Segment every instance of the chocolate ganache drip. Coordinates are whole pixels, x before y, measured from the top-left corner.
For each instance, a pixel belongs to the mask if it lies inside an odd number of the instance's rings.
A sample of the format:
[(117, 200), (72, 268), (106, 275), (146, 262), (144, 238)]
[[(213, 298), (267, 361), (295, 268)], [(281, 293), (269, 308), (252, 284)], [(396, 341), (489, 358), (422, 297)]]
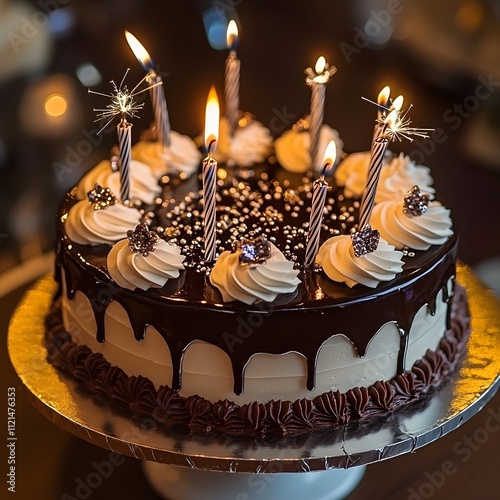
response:
[[(185, 200), (166, 213), (159, 210), (153, 224), (163, 224), (178, 244), (179, 219), (185, 228), (188, 219), (192, 234), (185, 245), (186, 269), (178, 279), (169, 280), (163, 288), (145, 291), (121, 289), (109, 276), (105, 264), (110, 247), (106, 245), (91, 247), (73, 244), (65, 237), (63, 229), (59, 231), (58, 277), (62, 268), (67, 296), (71, 300), (78, 290), (89, 299), (97, 325), (96, 337), (99, 342), (105, 342), (104, 319), (106, 308), (114, 300), (126, 310), (136, 341), (142, 341), (148, 326), (154, 327), (162, 337), (170, 350), (173, 367), (172, 389), (177, 392), (181, 387), (183, 354), (193, 341), (202, 340), (218, 347), (227, 354), (232, 363), (235, 395), (243, 394), (245, 368), (252, 356), (258, 353), (282, 354), (295, 351), (303, 355), (307, 362), (307, 389), (314, 390), (318, 352), (325, 341), (335, 334), (343, 334), (351, 341), (360, 357), (365, 355), (368, 344), (383, 325), (390, 322), (395, 323), (401, 334), (401, 345), (397, 372), (403, 373), (410, 328), (418, 309), (427, 304), (432, 315), (435, 311), (437, 295), (442, 291), (443, 300), (448, 301), (448, 282), (455, 274), (456, 238), (452, 237), (446, 244), (405, 258), (404, 271), (391, 282), (380, 284), (374, 291), (361, 286), (350, 289), (346, 285), (332, 282), (322, 274), (302, 269), (299, 275), (301, 283), (294, 294), (280, 296), (273, 302), (246, 306), (237, 302), (223, 303), (220, 294), (208, 281), (204, 267), (200, 269), (196, 227), (201, 224), (199, 194), (190, 193)], [(305, 237), (302, 224), (309, 216), (296, 199), (292, 205), (285, 195), (286, 188), (274, 181), (272, 193), (260, 182), (260, 191), (252, 191), (247, 187), (223, 191), (221, 199), (228, 198), (218, 209), (218, 216), (228, 227), (223, 227), (218, 235), (221, 250), (231, 248), (234, 232), (226, 217), (234, 200), (246, 195), (246, 203), (255, 210), (245, 212), (245, 203), (233, 214), (241, 228), (263, 227), (263, 232), (276, 241), (276, 245), (285, 249), (293, 234), (296, 251), (288, 251), (288, 258), (302, 263)], [(327, 207), (333, 221), (328, 231), (323, 227), (322, 241), (334, 233), (348, 232), (355, 222), (341, 222), (340, 213), (356, 214), (355, 208), (348, 210), (347, 201), (342, 205), (337, 201), (343, 197), (336, 193)], [(63, 206), (61, 221), (76, 200), (69, 195)], [(168, 226), (176, 216), (177, 226)], [(299, 194), (306, 198), (307, 186)]]

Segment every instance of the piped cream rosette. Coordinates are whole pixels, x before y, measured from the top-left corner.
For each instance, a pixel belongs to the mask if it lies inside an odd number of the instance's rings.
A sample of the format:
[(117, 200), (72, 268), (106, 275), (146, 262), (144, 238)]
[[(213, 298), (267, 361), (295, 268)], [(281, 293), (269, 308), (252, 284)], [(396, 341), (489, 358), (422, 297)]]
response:
[(380, 239), (375, 251), (367, 253), (359, 257), (355, 256), (351, 235), (340, 235), (327, 239), (320, 248), (316, 260), (317, 264), (321, 265), (325, 273), (332, 281), (345, 283), (350, 287), (360, 284), (372, 288), (377, 287), (380, 282), (393, 280), (396, 275), (402, 271), (403, 263), (402, 259), (403, 253), (396, 250), (395, 247)]
[[(436, 191), (432, 186), (433, 180), (428, 167), (423, 165), (417, 165), (407, 156), (402, 153), (398, 156), (392, 157), (390, 152), (385, 157), (378, 184), (375, 199), (375, 203), (394, 198), (400, 199), (413, 185), (418, 185), (427, 193), (432, 196)], [(340, 163), (335, 171), (335, 178), (337, 185), (345, 187), (345, 195), (349, 197), (361, 197), (366, 187), (370, 157), (370, 152), (359, 152), (350, 154)]]
[(146, 290), (152, 287), (159, 288), (165, 285), (169, 279), (177, 279), (184, 268), (183, 262), (185, 258), (180, 252), (180, 248), (161, 239), (154, 233), (148, 230), (142, 223), (133, 231), (128, 231), (128, 238), (117, 242), (112, 248), (107, 257), (107, 265), (110, 276), (117, 284), (123, 288), (131, 290), (139, 289)]
[(247, 167), (264, 162), (269, 158), (273, 151), (273, 138), (268, 128), (258, 121), (244, 114), (239, 122), (244, 122), (244, 126), (238, 126), (235, 131), (232, 138), (229, 134), (229, 126), (226, 118), (221, 118), (220, 123), (220, 134), (217, 146), (217, 159), (222, 163), (226, 163), (231, 160), (239, 167)]
[[(285, 131), (275, 142), (276, 157), (279, 163), (285, 170), (295, 173), (303, 173), (309, 170), (311, 165), (310, 150), (310, 134), (307, 129), (303, 130), (298, 124), (290, 130)], [(341, 140), (337, 131), (324, 123), (320, 131), (318, 151), (325, 151), (329, 143), (333, 140), (336, 144), (337, 158), (342, 158), (344, 142)], [(319, 165), (314, 168), (319, 171), (322, 165)]]
[[(161, 189), (158, 183), (158, 179), (154, 176), (149, 166), (136, 160), (132, 160), (130, 167), (131, 190), (130, 195), (131, 200), (137, 200), (151, 205), (157, 197), (161, 195)], [(112, 171), (109, 159), (101, 162), (95, 167), (90, 170), (80, 181), (77, 186), (77, 192), (76, 194), (78, 199), (85, 199), (88, 192), (97, 184), (104, 187), (108, 187), (113, 193), (120, 193), (120, 175), (119, 171)]]
[(242, 255), (246, 250), (241, 248), (233, 252), (225, 251), (218, 258), (210, 276), (210, 282), (221, 292), (224, 302), (241, 301), (249, 306), (257, 301), (273, 302), (278, 295), (295, 292), (300, 281), (297, 276), (299, 271), (294, 268), (294, 264), (286, 259), (280, 250), (273, 243), (267, 242), (268, 248), (268, 256), (260, 263), (243, 262)]
[(379, 229), (382, 238), (399, 249), (406, 247), (416, 250), (427, 250), (432, 245), (443, 245), (453, 233), (450, 210), (437, 201), (432, 201), (425, 205), (425, 209), (421, 213), (413, 214), (405, 207), (405, 201), (393, 199), (381, 202), (375, 205), (369, 222)]
[(64, 227), (67, 237), (74, 243), (85, 245), (112, 244), (125, 237), (129, 228), (140, 223), (141, 215), (137, 209), (119, 204), (111, 191), (107, 188), (97, 185), (87, 195), (88, 199), (77, 202), (70, 210), (64, 223)]
[(144, 163), (152, 169), (153, 175), (157, 178), (169, 173), (184, 173), (189, 176), (196, 172), (201, 164), (202, 156), (195, 143), (189, 136), (183, 135), (175, 131), (170, 131), (170, 147), (164, 147), (161, 143), (154, 141), (140, 140), (137, 144), (132, 147), (132, 158)]

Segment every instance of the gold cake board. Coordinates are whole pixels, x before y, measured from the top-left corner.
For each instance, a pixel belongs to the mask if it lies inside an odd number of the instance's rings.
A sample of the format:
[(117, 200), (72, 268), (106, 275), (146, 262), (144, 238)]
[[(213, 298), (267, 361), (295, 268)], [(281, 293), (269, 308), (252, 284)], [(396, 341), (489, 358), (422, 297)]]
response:
[(61, 428), (93, 444), (142, 460), (184, 467), (195, 470), (240, 473), (272, 473), (322, 471), (355, 467), (398, 456), (430, 443), (453, 430), (481, 410), (494, 395), (500, 384), (500, 311), (498, 300), (492, 292), (484, 287), (467, 266), (459, 265), (457, 272), (457, 281), (466, 287), (472, 316), (472, 330), (466, 353), (458, 368), (438, 390), (429, 396), (390, 415), (365, 422), (347, 424), (339, 428), (303, 436), (276, 439), (269, 441), (247, 439), (202, 437), (159, 429), (153, 419), (147, 418), (137, 421), (107, 406), (100, 405), (91, 397), (80, 391), (76, 382), (62, 374), (46, 361), (46, 353), (43, 343), (44, 333), (44, 319), (50, 307), (56, 287), (53, 277), (47, 276), (36, 283), (26, 294), (12, 317), (8, 337), (8, 349), (13, 366), (25, 387), (28, 398), (42, 414)]

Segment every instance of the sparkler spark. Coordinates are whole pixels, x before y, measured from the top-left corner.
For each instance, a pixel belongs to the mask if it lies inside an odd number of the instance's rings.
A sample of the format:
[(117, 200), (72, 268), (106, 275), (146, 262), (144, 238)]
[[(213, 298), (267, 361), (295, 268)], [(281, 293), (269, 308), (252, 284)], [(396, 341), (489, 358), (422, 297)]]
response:
[[(411, 142), (414, 140), (411, 136), (415, 136), (423, 138), (429, 138), (428, 132), (436, 130), (432, 128), (416, 128), (410, 126), (412, 122), (408, 116), (408, 114), (413, 105), (411, 105), (405, 110), (395, 110), (391, 108), (392, 104), (392, 99), (387, 107), (363, 97), (362, 99), (378, 107), (381, 111), (381, 119), (375, 121), (385, 128), (383, 135), (393, 141), (397, 140), (401, 142), (403, 137)], [(395, 113), (395, 119), (390, 121), (387, 120), (391, 111)]]
[(94, 108), (94, 111), (98, 113), (95, 122), (103, 120), (107, 120), (98, 132), (99, 135), (117, 116), (120, 116), (122, 121), (126, 122), (126, 117), (133, 118), (138, 117), (138, 111), (144, 108), (144, 103), (138, 103), (134, 98), (138, 95), (152, 88), (164, 84), (161, 81), (140, 90), (137, 90), (146, 79), (148, 75), (144, 76), (136, 86), (130, 92), (124, 82), (130, 69), (127, 69), (119, 85), (116, 84), (114, 80), (110, 82), (113, 88), (113, 92), (109, 94), (100, 93), (89, 89), (88, 92), (94, 94), (102, 96), (111, 99), (111, 103), (104, 108)]

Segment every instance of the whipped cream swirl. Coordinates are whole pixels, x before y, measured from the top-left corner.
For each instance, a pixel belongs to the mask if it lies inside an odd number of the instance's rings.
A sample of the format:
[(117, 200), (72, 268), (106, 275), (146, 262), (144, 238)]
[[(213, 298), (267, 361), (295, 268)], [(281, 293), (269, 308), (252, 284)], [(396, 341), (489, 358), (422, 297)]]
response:
[(139, 289), (146, 290), (152, 287), (159, 288), (165, 285), (168, 280), (178, 278), (184, 267), (183, 263), (185, 256), (181, 255), (179, 247), (171, 244), (163, 240), (159, 240), (155, 249), (145, 256), (140, 253), (134, 253), (130, 248), (128, 239), (123, 239), (115, 244), (112, 248), (107, 257), (107, 263), (108, 271), (112, 279), (121, 287), (131, 290)]
[(220, 127), (219, 138), (216, 149), (216, 156), (219, 161), (225, 163), (231, 160), (238, 166), (243, 167), (249, 167), (256, 164), (261, 163), (268, 159), (273, 150), (273, 139), (269, 130), (261, 123), (252, 119), (243, 127), (239, 126), (236, 128), (233, 139), (229, 135), (229, 126), (226, 118), (220, 119)]
[[(417, 165), (406, 155), (402, 154), (392, 157), (390, 151), (386, 156), (379, 178), (375, 200), (376, 203), (394, 198), (402, 199), (405, 193), (416, 184), (424, 191), (433, 197), (435, 190), (432, 186), (433, 180), (428, 167), (423, 165)], [(338, 166), (335, 172), (335, 179), (338, 186), (345, 186), (345, 195), (351, 197), (361, 197), (366, 186), (370, 157), (370, 152), (359, 152), (348, 155)]]
[(360, 284), (372, 288), (377, 287), (380, 282), (393, 280), (396, 275), (402, 271), (403, 263), (402, 258), (403, 254), (381, 238), (377, 248), (374, 252), (368, 253), (360, 257), (355, 256), (350, 235), (341, 235), (330, 238), (321, 246), (317, 256), (316, 262), (321, 265), (325, 273), (332, 281), (345, 283), (350, 287)]
[(190, 175), (196, 172), (201, 163), (202, 156), (195, 143), (189, 136), (183, 135), (171, 130), (170, 137), (170, 146), (166, 149), (159, 143), (155, 141), (152, 142), (144, 140), (139, 141), (132, 149), (132, 157), (148, 165), (152, 170), (155, 177), (158, 178), (169, 173), (184, 173)]
[(95, 210), (92, 204), (88, 200), (83, 200), (76, 203), (70, 210), (64, 224), (65, 231), (69, 239), (75, 243), (85, 245), (111, 244), (125, 237), (129, 229), (136, 226), (140, 221), (141, 215), (137, 209), (124, 206), (120, 204), (115, 204), (100, 210)]
[(416, 216), (403, 214), (403, 202), (396, 200), (387, 200), (375, 205), (369, 223), (378, 229), (382, 237), (389, 243), (399, 249), (406, 247), (416, 250), (426, 250), (432, 245), (443, 245), (453, 233), (450, 210), (437, 201), (430, 202), (427, 209), (422, 215)]
[[(310, 133), (307, 131), (299, 131), (291, 129), (283, 133), (275, 142), (276, 157), (279, 163), (285, 170), (295, 173), (302, 173), (308, 171), (311, 163), (310, 152)], [(321, 127), (318, 150), (321, 152), (325, 151), (328, 144), (331, 140), (335, 140), (337, 155), (337, 159), (342, 157), (344, 144), (336, 130), (325, 124)], [(319, 171), (323, 165), (316, 165), (315, 170)]]
[(252, 304), (258, 301), (273, 302), (279, 294), (285, 294), (294, 292), (301, 281), (297, 278), (299, 271), (294, 269), (294, 264), (286, 259), (282, 253), (274, 244), (270, 243), (270, 255), (265, 263), (253, 265), (240, 265), (240, 250), (235, 252), (225, 251), (218, 258), (210, 276), (210, 282), (221, 292), (224, 302), (230, 302), (238, 300), (248, 305)]
[[(161, 196), (161, 189), (156, 178), (148, 166), (136, 160), (132, 160), (130, 165), (131, 185), (130, 197), (132, 201), (138, 200), (147, 204), (152, 204), (157, 196)], [(101, 162), (87, 173), (78, 183), (76, 195), (78, 199), (82, 200), (86, 198), (87, 193), (93, 189), (96, 184), (108, 188), (114, 193), (120, 193), (120, 173), (111, 169), (109, 159)]]

